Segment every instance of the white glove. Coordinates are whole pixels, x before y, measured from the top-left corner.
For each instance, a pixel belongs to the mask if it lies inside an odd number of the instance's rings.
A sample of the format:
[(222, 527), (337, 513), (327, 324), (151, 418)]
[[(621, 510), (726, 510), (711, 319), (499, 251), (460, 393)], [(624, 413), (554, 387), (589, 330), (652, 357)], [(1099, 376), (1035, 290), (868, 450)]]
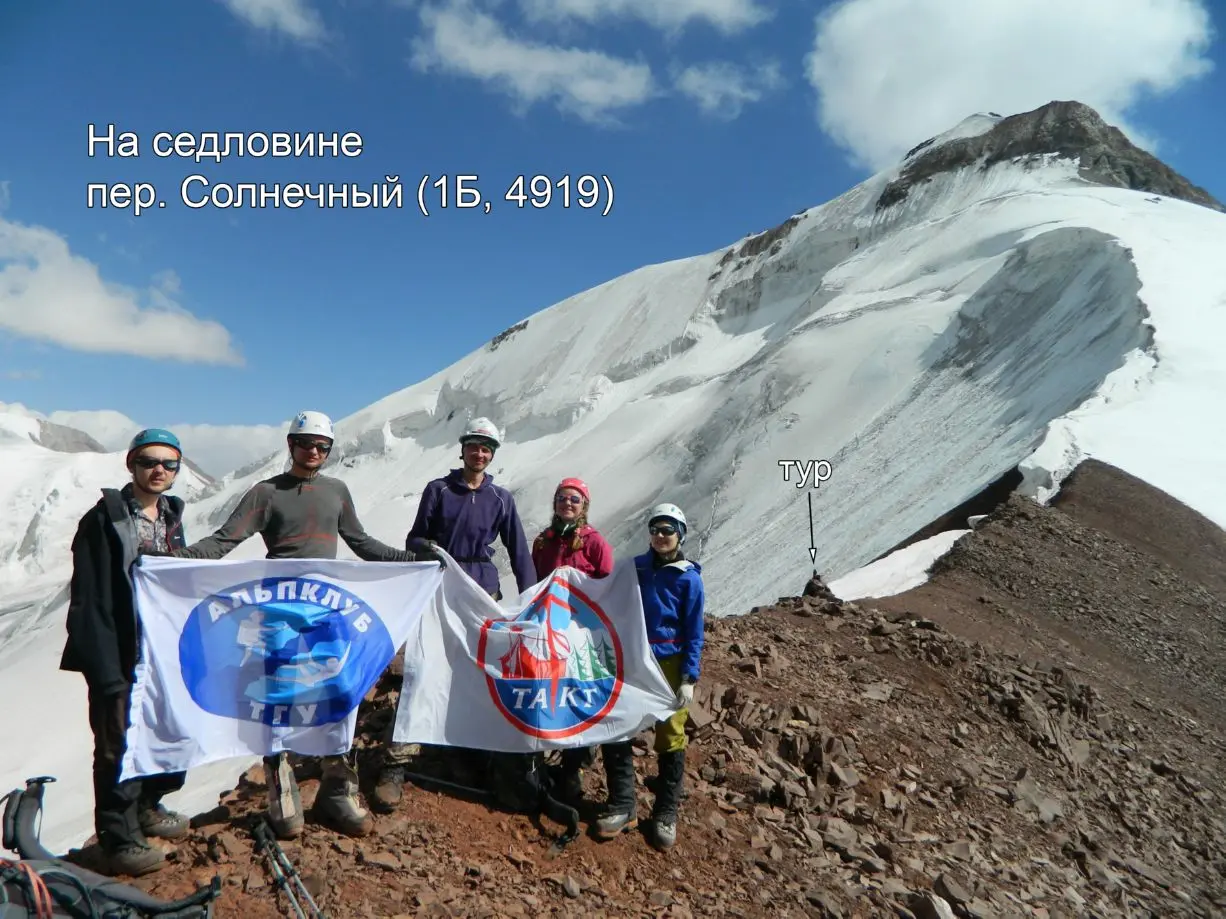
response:
[(682, 683), (677, 693), (677, 700), (680, 705), (687, 708), (693, 703), (694, 691), (694, 684), (686, 682)]

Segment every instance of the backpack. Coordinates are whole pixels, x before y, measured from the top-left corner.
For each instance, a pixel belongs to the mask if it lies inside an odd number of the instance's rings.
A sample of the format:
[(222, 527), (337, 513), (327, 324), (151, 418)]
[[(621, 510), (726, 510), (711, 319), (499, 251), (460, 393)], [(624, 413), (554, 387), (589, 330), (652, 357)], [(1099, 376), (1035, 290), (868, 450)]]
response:
[(488, 782), (491, 794), (499, 806), (507, 810), (520, 813), (534, 813), (540, 810), (544, 796), (551, 790), (552, 782), (543, 753), (519, 753), (493, 752), (488, 754)]
[(212, 919), (212, 903), (221, 893), (220, 878), (214, 877), (212, 884), (179, 901), (161, 901), (137, 888), (96, 873), (54, 856), (43, 847), (34, 828), (40, 814), (44, 783), (54, 779), (44, 777), (28, 780), (24, 790), (16, 789), (4, 796), (2, 843), (5, 848), (20, 853), (21, 859), (16, 861), (0, 858), (0, 919), (164, 919)]
[(212, 902), (220, 893), (220, 879), (215, 879), (213, 884), (182, 900), (173, 902), (161, 901), (136, 888), (94, 873), (62, 860), (23, 859), (17, 862), (0, 859), (0, 919), (143, 919), (209, 919), (213, 916)]
[(532, 815), (543, 813), (551, 820), (566, 826), (567, 830), (554, 844), (554, 850), (561, 850), (579, 834), (579, 815), (576, 809), (558, 800), (553, 793), (555, 782), (543, 752), (522, 753), (492, 752), (487, 754), (487, 779), (489, 791), (497, 805), (510, 811)]

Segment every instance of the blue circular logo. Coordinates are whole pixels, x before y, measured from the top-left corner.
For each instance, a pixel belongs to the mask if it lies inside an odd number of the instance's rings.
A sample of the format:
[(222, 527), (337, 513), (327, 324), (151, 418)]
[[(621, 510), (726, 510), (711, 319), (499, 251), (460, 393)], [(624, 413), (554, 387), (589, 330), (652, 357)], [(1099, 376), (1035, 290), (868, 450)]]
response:
[(525, 734), (544, 739), (561, 739), (577, 735), (600, 721), (611, 712), (622, 689), (623, 653), (618, 635), (604, 611), (579, 589), (555, 575), (533, 602), (514, 619), (490, 619), (483, 624), (478, 647), (478, 661), (486, 674), (488, 689), (497, 708), (510, 723)]
[(376, 612), (358, 596), (333, 583), (312, 578), (280, 577), (246, 581), (207, 597), (194, 607), (180, 636), (179, 655), (182, 677), (194, 702), (214, 715), (279, 727), (301, 727), (339, 722), (351, 715), (395, 654), (390, 635)]

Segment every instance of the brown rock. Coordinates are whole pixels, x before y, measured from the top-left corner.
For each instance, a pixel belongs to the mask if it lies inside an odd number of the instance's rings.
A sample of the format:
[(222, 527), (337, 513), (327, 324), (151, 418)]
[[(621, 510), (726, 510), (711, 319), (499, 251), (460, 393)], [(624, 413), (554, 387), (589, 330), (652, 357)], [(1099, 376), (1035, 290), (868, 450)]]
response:
[(956, 906), (968, 903), (973, 897), (972, 893), (968, 891), (965, 885), (956, 874), (946, 872), (937, 877), (934, 883), (934, 890), (942, 897)]
[(402, 861), (394, 854), (386, 851), (364, 856), (364, 863), (390, 871), (397, 871), (403, 868)]

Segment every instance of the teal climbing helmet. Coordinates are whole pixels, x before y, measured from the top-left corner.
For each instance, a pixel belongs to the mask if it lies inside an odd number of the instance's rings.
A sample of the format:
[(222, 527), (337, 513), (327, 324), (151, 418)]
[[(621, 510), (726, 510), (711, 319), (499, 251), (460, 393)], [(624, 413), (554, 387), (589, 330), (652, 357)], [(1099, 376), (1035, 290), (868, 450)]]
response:
[(129, 453), (146, 446), (155, 445), (164, 445), (172, 447), (182, 455), (182, 447), (177, 437), (168, 430), (157, 428), (150, 428), (138, 432), (131, 441), (128, 449)]

